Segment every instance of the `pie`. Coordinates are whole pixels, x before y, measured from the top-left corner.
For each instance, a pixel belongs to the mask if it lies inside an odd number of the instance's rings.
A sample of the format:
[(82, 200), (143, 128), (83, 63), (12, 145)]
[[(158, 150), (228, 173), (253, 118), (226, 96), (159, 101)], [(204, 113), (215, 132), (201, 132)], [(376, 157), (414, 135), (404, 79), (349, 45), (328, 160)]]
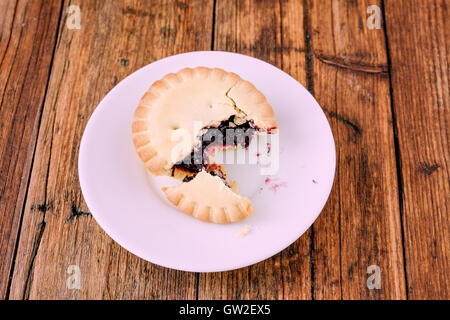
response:
[(240, 196), (229, 188), (220, 177), (209, 174), (206, 170), (201, 170), (191, 181), (172, 187), (162, 187), (168, 199), (182, 211), (200, 220), (218, 223), (227, 223), (240, 221), (252, 214), (252, 206), (250, 200)]
[(137, 152), (144, 165), (152, 174), (172, 176), (182, 181), (178, 186), (162, 188), (168, 199), (182, 211), (201, 220), (219, 223), (226, 223), (239, 221), (252, 214), (251, 201), (237, 194), (237, 184), (227, 178), (225, 167), (214, 163), (212, 155), (219, 149), (247, 147), (254, 135), (261, 133), (274, 133), (277, 127), (273, 110), (262, 93), (249, 82), (240, 78), (237, 74), (214, 68), (198, 67), (193, 69), (186, 68), (176, 73), (170, 73), (154, 83), (142, 98), (135, 112), (132, 128), (133, 141)]

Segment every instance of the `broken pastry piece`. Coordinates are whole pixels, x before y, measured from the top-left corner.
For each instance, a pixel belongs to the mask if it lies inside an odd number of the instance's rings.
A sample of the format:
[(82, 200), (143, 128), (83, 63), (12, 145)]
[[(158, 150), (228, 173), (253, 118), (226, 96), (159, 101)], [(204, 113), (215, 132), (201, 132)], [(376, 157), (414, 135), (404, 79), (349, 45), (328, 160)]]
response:
[[(229, 179), (226, 173), (226, 167), (222, 165), (216, 164), (208, 164), (203, 167), (206, 172), (213, 176), (217, 176), (222, 179), (223, 183), (228, 187), (232, 189), (234, 192), (238, 193), (238, 183)], [(198, 172), (191, 172), (183, 169), (175, 168), (175, 166), (172, 175), (175, 178), (184, 182), (189, 182), (195, 177)]]
[(173, 176), (181, 181), (180, 185), (164, 189), (168, 199), (182, 211), (204, 221), (223, 223), (239, 221), (252, 214), (251, 201), (237, 194), (237, 183), (229, 180), (224, 167), (213, 163), (213, 155), (218, 150), (241, 147), (247, 148), (253, 136), (259, 133), (273, 133), (277, 126), (273, 111), (263, 94), (256, 89), (251, 83), (242, 79), (236, 74), (215, 68), (198, 67), (193, 69), (187, 68), (173, 74), (169, 74), (154, 83), (141, 100), (136, 110), (132, 127), (133, 141), (137, 152), (146, 167), (152, 174)]
[(220, 177), (212, 175), (202, 169), (192, 180), (173, 187), (163, 187), (163, 190), (169, 200), (183, 212), (203, 221), (218, 223), (227, 223), (240, 221), (252, 214), (252, 206), (250, 200), (235, 193), (226, 185)]

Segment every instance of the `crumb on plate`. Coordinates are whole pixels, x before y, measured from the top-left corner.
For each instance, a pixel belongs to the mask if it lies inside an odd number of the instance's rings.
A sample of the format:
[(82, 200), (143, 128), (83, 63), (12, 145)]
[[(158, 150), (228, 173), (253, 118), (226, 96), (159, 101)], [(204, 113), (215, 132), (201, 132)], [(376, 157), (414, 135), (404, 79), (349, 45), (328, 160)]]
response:
[(248, 225), (246, 225), (239, 231), (238, 236), (239, 237), (243, 237), (248, 234), (251, 230), (250, 226)]

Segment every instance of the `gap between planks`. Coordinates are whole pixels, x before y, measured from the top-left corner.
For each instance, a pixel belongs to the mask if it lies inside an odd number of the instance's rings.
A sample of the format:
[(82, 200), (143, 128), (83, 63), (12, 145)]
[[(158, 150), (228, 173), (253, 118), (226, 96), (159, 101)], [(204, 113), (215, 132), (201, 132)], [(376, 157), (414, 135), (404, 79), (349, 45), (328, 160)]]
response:
[(393, 90), (392, 84), (391, 63), (391, 58), (390, 54), (388, 34), (386, 26), (386, 18), (385, 5), (384, 0), (381, 0), (382, 23), (385, 41), (386, 50), (388, 66), (387, 67), (387, 72), (389, 80), (389, 89), (391, 106), (392, 126), (395, 150), (395, 156), (397, 177), (398, 189), (399, 210), (400, 216), (401, 237), (403, 262), (403, 266), (405, 282), (405, 289), (406, 299), (409, 300), (409, 295), (407, 271), (406, 265), (405, 234), (403, 221), (404, 217), (403, 196), (403, 180), (401, 162), (401, 158), (398, 135), (398, 130), (397, 126), (398, 124), (395, 112)]

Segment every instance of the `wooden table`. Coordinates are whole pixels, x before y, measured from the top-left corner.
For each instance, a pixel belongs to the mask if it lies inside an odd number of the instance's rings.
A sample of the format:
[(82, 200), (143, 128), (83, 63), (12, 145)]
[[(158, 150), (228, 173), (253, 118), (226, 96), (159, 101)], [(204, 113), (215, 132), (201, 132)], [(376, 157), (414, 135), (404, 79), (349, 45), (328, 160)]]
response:
[[(178, 0), (151, 1), (37, 0), (1, 0), (0, 9), (0, 298), (19, 299), (399, 299), (450, 299), (449, 164), (449, 71), (450, 43), (449, 0), (316, 0), (245, 1), (235, 0), (196, 1)], [(247, 268), (221, 273), (188, 273), (163, 268), (140, 259), (122, 248), (106, 235), (89, 214), (80, 191), (77, 162), (80, 139), (90, 115), (103, 96), (121, 80), (142, 66), (167, 56), (195, 50), (218, 50), (238, 52), (262, 59), (289, 73), (310, 90), (323, 108), (332, 127), (337, 149), (337, 168), (333, 190), (325, 208), (313, 226), (292, 245), (272, 258)], [(381, 289), (367, 287), (369, 265), (379, 266)], [(78, 5), (82, 16), (77, 29), (76, 8), (67, 11), (70, 5)], [(80, 284), (73, 279), (80, 275)]]

